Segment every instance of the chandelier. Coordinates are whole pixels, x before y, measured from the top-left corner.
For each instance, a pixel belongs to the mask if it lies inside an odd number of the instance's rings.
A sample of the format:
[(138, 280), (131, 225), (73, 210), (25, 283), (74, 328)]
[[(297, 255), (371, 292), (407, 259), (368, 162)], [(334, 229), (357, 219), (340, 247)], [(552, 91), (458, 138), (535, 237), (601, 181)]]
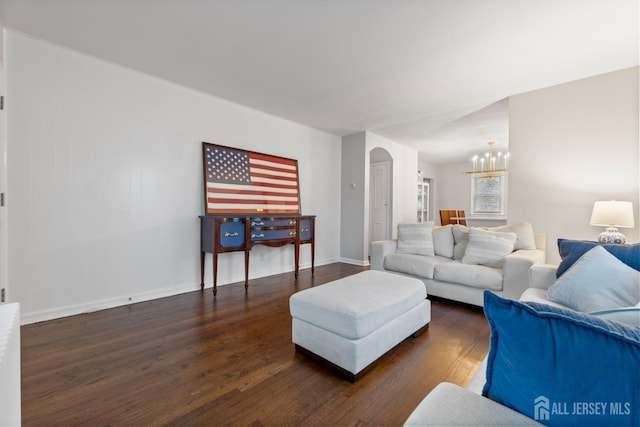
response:
[(505, 175), (508, 171), (508, 165), (509, 153), (503, 154), (499, 151), (495, 156), (492, 149), (496, 142), (490, 141), (488, 143), (489, 147), (489, 151), (482, 156), (475, 155), (472, 159), (472, 170), (464, 173), (474, 176), (485, 178), (491, 178)]

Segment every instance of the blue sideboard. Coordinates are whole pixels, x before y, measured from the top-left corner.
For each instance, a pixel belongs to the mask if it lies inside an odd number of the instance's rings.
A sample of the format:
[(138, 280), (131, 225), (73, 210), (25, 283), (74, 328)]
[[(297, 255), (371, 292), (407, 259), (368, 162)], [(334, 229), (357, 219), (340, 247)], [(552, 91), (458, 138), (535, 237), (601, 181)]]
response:
[(204, 289), (205, 254), (212, 253), (213, 263), (213, 289), (214, 297), (217, 293), (217, 277), (218, 255), (227, 252), (244, 252), (245, 266), (245, 290), (248, 290), (249, 254), (252, 247), (258, 245), (278, 247), (290, 244), (295, 245), (295, 277), (298, 278), (299, 264), (299, 245), (304, 244), (311, 244), (312, 275), (314, 271), (315, 245), (315, 216), (303, 215), (234, 216), (204, 215), (199, 217), (201, 221), (201, 289)]

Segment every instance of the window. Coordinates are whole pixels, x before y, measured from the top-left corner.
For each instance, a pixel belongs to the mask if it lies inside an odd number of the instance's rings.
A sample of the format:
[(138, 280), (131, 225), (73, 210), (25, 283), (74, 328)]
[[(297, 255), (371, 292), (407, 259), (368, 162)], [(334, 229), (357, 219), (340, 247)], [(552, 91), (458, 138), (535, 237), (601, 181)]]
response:
[(506, 176), (498, 176), (494, 177), (471, 177), (471, 215), (477, 217), (498, 218), (506, 218)]

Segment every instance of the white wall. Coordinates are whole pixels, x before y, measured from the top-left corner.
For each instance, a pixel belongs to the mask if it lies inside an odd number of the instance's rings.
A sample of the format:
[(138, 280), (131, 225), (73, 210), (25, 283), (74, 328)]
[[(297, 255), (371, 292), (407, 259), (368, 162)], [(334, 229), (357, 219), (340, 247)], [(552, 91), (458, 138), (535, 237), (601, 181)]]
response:
[[(8, 280), (8, 270), (7, 235), (8, 231), (7, 224), (7, 209), (0, 207), (0, 288), (5, 289), (5, 299), (9, 300), (11, 290), (7, 284)], [(4, 154), (6, 151), (6, 110), (0, 110), (0, 193), (6, 193), (7, 172), (6, 157)], [(0, 22), (0, 95), (6, 95), (5, 86), (4, 53), (5, 31), (2, 22)]]
[(374, 148), (383, 148), (389, 153), (392, 159), (392, 234), (395, 239), (397, 232), (397, 223), (402, 222), (415, 222), (417, 206), (417, 151), (370, 132), (361, 132), (356, 134), (343, 137), (342, 156), (342, 188), (341, 225), (342, 229), (341, 256), (342, 261), (359, 265), (368, 265), (369, 223), (369, 194), (370, 154)]
[[(631, 200), (634, 205), (636, 225), (634, 229), (621, 229), (629, 242), (638, 242), (640, 238), (640, 189), (639, 108), (638, 67), (636, 67), (513, 96), (509, 99), (509, 150), (511, 154), (507, 203), (508, 223), (527, 221), (534, 225), (534, 230), (547, 233), (547, 263), (558, 263), (557, 238), (566, 238), (595, 240), (603, 228), (588, 225), (594, 200)], [(471, 166), (467, 162), (442, 165), (430, 165), (422, 161), (419, 167), (428, 171), (433, 179), (434, 209), (470, 209), (470, 179), (462, 173)], [(468, 221), (469, 225), (498, 225), (500, 222)]]
[[(24, 323), (199, 289), (199, 215), (203, 213), (202, 164), (201, 141), (205, 141), (298, 159), (303, 213), (317, 215), (316, 265), (333, 262), (339, 257), (341, 138), (206, 95), (70, 50), (14, 32), (7, 32), (5, 50), (8, 114), (8, 221), (9, 283), (12, 301), (21, 302)], [(293, 270), (292, 246), (281, 248), (255, 248), (251, 255), (250, 278)], [(242, 253), (220, 255), (219, 285), (244, 280)], [(310, 266), (310, 249), (303, 245), (301, 252), (301, 267)], [(212, 285), (211, 258), (207, 256), (206, 285)]]
[[(366, 132), (366, 159), (365, 182), (369, 182), (370, 163), (369, 159), (369, 155), (374, 148), (383, 148), (390, 154), (393, 160), (393, 183), (392, 196), (393, 200), (392, 213), (392, 236), (395, 238), (397, 234), (397, 224), (401, 222), (415, 222), (417, 213), (417, 185), (418, 155), (416, 150), (405, 146), (370, 132)], [(369, 228), (368, 223), (368, 213), (369, 203), (367, 190), (367, 195), (365, 203), (367, 212), (366, 217), (367, 224), (366, 229), (368, 242), (368, 232)]]
[(615, 199), (633, 201), (636, 227), (632, 229), (621, 229), (629, 242), (638, 242), (640, 225), (639, 186), (639, 146), (638, 67), (636, 67), (510, 97), (510, 168), (508, 210), (510, 223), (525, 220), (532, 222), (536, 230), (547, 233), (548, 262), (558, 263), (557, 237), (595, 240), (603, 228), (588, 225), (594, 201)]
[(340, 253), (341, 261), (358, 265), (367, 265), (364, 248), (365, 231), (368, 230), (368, 224), (365, 228), (365, 216), (368, 209), (365, 193), (366, 187), (365, 174), (368, 167), (366, 148), (366, 136), (365, 132), (342, 137), (342, 154), (341, 187), (340, 226), (341, 244)]
[(434, 181), (434, 185), (436, 192), (436, 196), (434, 206), (436, 214), (434, 218), (436, 224), (439, 224), (439, 210), (444, 209), (453, 209), (457, 210), (462, 209), (470, 213), (470, 180), (469, 176), (464, 174), (464, 171), (468, 170), (468, 163), (450, 163), (452, 164), (437, 165), (436, 169), (436, 178)]
[(473, 219), (469, 218), (471, 210), (471, 177), (464, 172), (470, 170), (471, 166), (471, 161), (438, 165), (435, 166), (435, 172), (434, 187), (436, 196), (434, 204), (434, 220), (436, 224), (440, 224), (439, 210), (464, 210), (467, 217), (467, 225), (487, 227), (504, 225), (509, 221), (492, 219)]

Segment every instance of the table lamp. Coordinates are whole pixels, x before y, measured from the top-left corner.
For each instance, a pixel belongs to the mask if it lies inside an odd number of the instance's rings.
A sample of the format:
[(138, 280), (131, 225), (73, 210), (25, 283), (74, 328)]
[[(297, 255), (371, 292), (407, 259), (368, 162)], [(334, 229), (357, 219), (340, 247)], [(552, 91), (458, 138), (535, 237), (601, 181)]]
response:
[(632, 202), (624, 201), (613, 201), (596, 201), (593, 208), (590, 225), (607, 227), (605, 231), (599, 235), (598, 240), (601, 243), (625, 244), (626, 240), (625, 236), (615, 227), (625, 227), (629, 228), (634, 227), (634, 219)]

